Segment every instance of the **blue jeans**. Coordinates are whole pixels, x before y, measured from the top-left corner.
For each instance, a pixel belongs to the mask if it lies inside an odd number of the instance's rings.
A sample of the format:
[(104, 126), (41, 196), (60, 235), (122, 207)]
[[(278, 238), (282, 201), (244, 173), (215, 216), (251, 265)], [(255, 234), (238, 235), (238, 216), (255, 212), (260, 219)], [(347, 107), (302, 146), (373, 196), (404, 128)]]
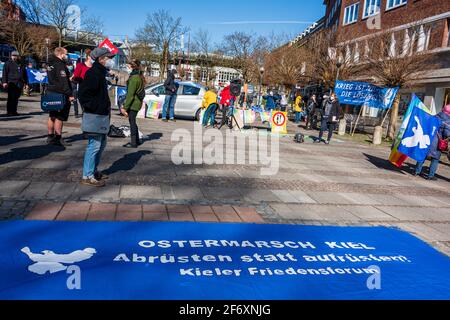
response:
[[(203, 126), (207, 126), (208, 124), (213, 125), (215, 124), (215, 119), (216, 113), (218, 106), (217, 104), (211, 104), (206, 110), (204, 114), (203, 121)], [(208, 120), (211, 118), (211, 121)]]
[(303, 112), (295, 112), (295, 123), (300, 123), (301, 119), (302, 115), (303, 117)]
[(162, 119), (167, 119), (167, 114), (169, 110), (169, 115), (171, 120), (173, 120), (175, 118), (174, 113), (174, 109), (176, 101), (177, 96), (175, 95), (166, 95), (162, 113)]
[[(435, 175), (437, 171), (439, 164), (440, 159), (431, 159), (430, 170), (428, 177), (433, 178)], [(417, 175), (420, 175), (422, 172), (425, 161), (423, 162), (417, 163), (416, 167), (416, 171), (415, 171)]]
[(88, 144), (86, 150), (84, 159), (83, 174), (83, 179), (88, 179), (93, 178), (97, 170), (98, 165), (99, 165), (102, 154), (106, 146), (107, 142), (107, 136), (103, 134), (99, 134), (97, 135), (93, 135), (89, 136), (88, 140)]

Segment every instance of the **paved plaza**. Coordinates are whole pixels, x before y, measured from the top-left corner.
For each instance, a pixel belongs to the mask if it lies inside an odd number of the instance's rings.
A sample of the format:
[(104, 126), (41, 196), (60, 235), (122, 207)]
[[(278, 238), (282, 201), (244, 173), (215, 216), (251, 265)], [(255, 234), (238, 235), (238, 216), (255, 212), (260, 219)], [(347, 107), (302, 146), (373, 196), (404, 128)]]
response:
[[(173, 130), (183, 128), (193, 133), (194, 121), (181, 120), (171, 123), (145, 119), (138, 120), (140, 130), (147, 136), (143, 146), (136, 150), (124, 149), (125, 139), (110, 139), (100, 167), (110, 177), (105, 188), (97, 189), (81, 185), (83, 159), (86, 143), (81, 134), (80, 119), (70, 118), (64, 130), (66, 139), (73, 144), (65, 150), (45, 145), (47, 115), (40, 111), (37, 97), (23, 97), (19, 106), (20, 118), (0, 118), (0, 219), (58, 220), (81, 221), (173, 221), (274, 223), (349, 226), (385, 226), (401, 228), (423, 239), (445, 254), (450, 255), (450, 167), (448, 162), (441, 163), (437, 183), (411, 176), (413, 162), (408, 162), (404, 171), (397, 170), (387, 162), (390, 151), (386, 146), (378, 147), (336, 136), (331, 145), (313, 144), (310, 138), (303, 144), (294, 144), (292, 134), (300, 131), (316, 137), (318, 133), (289, 124), (290, 136), (280, 139), (280, 169), (278, 175), (266, 177), (260, 174), (261, 165), (173, 165), (171, 158), (172, 148), (179, 143), (171, 139)], [(127, 120), (114, 113), (112, 123), (118, 125), (127, 124)], [(5, 95), (0, 93), (0, 113), (5, 114)], [(246, 152), (243, 148), (236, 151)]]

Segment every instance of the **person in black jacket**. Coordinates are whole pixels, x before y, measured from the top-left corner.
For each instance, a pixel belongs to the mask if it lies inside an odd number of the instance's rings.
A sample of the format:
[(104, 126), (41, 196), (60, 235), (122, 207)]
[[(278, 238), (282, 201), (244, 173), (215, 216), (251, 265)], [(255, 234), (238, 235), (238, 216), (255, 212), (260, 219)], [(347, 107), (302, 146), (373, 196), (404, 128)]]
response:
[(18, 52), (14, 51), (11, 55), (11, 59), (4, 65), (2, 80), (1, 80), (3, 88), (8, 91), (7, 110), (7, 116), (18, 116), (17, 110), (19, 99), (22, 93), (23, 88), (27, 85), (27, 77), (26, 68), (20, 64), (20, 57)]
[[(96, 48), (91, 52), (91, 57), (94, 61), (93, 66), (87, 71), (84, 79), (80, 86), (78, 96), (81, 105), (84, 111), (84, 117), (90, 114), (110, 117), (111, 113), (111, 103), (108, 92), (108, 83), (106, 77), (110, 69), (114, 63), (112, 59), (114, 56), (107, 48)], [(107, 176), (98, 172), (98, 166), (103, 152), (106, 146), (107, 140), (107, 134), (92, 132), (83, 132), (88, 138), (88, 143), (84, 159), (83, 175), (82, 184), (97, 187), (101, 187), (105, 186), (104, 180), (108, 178)]]
[(342, 109), (335, 93), (333, 93), (328, 99), (324, 101), (323, 105), (322, 114), (321, 126), (319, 139), (313, 142), (317, 143), (321, 143), (324, 132), (328, 130), (328, 137), (326, 142), (325, 140), (325, 144), (329, 144), (332, 138), (333, 132), (335, 130), (335, 126), (339, 121), (342, 116)]
[(177, 93), (178, 87), (175, 81), (175, 76), (178, 72), (174, 69), (175, 70), (168, 71), (168, 76), (165, 82), (164, 83), (165, 90), (166, 95), (162, 113), (162, 120), (166, 122), (168, 121), (167, 118), (167, 113), (169, 113), (169, 116), (171, 121), (175, 121), (174, 110), (175, 105), (177, 96)]
[(49, 58), (48, 73), (48, 81), (47, 92), (61, 94), (65, 95), (65, 107), (60, 111), (53, 111), (49, 112), (48, 127), (48, 134), (47, 143), (50, 144), (60, 146), (70, 146), (70, 143), (65, 142), (62, 138), (63, 122), (67, 121), (69, 116), (71, 104), (74, 100), (72, 88), (70, 80), (70, 74), (66, 64), (68, 59), (67, 54), (67, 49), (59, 47), (54, 50), (54, 54)]

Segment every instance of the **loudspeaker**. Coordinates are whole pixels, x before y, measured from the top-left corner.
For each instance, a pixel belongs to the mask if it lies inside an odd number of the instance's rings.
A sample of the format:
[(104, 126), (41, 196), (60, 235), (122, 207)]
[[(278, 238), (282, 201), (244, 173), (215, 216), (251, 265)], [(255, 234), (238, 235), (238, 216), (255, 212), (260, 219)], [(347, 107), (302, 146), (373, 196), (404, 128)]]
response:
[(241, 90), (242, 84), (241, 80), (237, 79), (232, 81), (231, 80), (230, 87), (230, 94), (233, 96), (239, 96), (241, 94)]

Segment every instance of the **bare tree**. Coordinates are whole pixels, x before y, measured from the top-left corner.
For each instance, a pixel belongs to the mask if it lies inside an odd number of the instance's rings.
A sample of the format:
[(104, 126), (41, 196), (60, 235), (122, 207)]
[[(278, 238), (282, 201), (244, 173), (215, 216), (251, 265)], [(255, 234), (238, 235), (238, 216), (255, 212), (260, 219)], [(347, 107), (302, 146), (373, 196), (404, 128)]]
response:
[(289, 87), (291, 87), (299, 83), (305, 72), (305, 50), (301, 48), (289, 46), (284, 46), (273, 52), (266, 58), (266, 78), (270, 83), (283, 85)]
[(24, 13), (26, 17), (27, 21), (33, 24), (41, 24), (44, 22), (43, 19), (43, 13), (44, 7), (43, 2), (44, 4), (45, 0), (18, 0), (17, 3), (20, 6)]
[(195, 71), (199, 72), (200, 76), (198, 76), (198, 81), (202, 81), (202, 74), (206, 72), (206, 83), (210, 82), (212, 70), (214, 63), (213, 58), (211, 54), (214, 49), (211, 34), (206, 30), (200, 29), (194, 36), (193, 46), (193, 50), (200, 55), (197, 58), (197, 64), (201, 67)]
[(250, 76), (252, 68), (254, 68), (254, 64), (251, 58), (255, 47), (255, 43), (252, 35), (242, 32), (235, 32), (231, 34), (224, 37), (223, 48), (225, 53), (230, 55), (234, 57), (236, 66), (242, 73), (244, 80), (248, 80)]
[(75, 0), (46, 0), (41, 3), (42, 12), (41, 12), (43, 20), (47, 23), (55, 27), (58, 33), (59, 37), (59, 46), (62, 46), (64, 31), (67, 29), (71, 15), (67, 9), (71, 6), (75, 4)]
[(182, 20), (180, 17), (176, 18), (172, 17), (168, 11), (164, 10), (160, 10), (148, 15), (145, 25), (136, 31), (136, 37), (138, 41), (153, 45), (161, 54), (160, 66), (161, 70), (160, 74), (162, 78), (165, 75), (169, 62), (171, 46), (181, 35), (187, 33), (188, 28), (182, 26)]
[[(426, 36), (424, 33), (424, 25), (420, 22), (417, 23), (400, 33), (391, 32), (387, 31), (379, 34), (370, 39), (367, 43), (367, 75), (373, 78), (373, 81), (385, 87), (396, 87), (403, 88), (411, 86), (417, 79), (424, 76), (424, 72), (435, 68), (436, 64), (434, 60), (434, 55), (426, 51)], [(387, 137), (393, 140), (397, 129), (400, 99), (400, 94), (398, 94), (394, 101), (391, 111), (390, 122)], [(431, 28), (434, 26), (427, 26)]]
[(361, 74), (366, 67), (355, 60), (354, 55), (350, 52), (346, 46), (340, 46), (334, 34), (326, 32), (323, 32), (316, 35), (310, 43), (305, 47), (307, 49), (303, 53), (305, 65), (305, 71), (303, 74), (307, 81), (313, 81), (324, 85), (329, 88), (334, 88), (337, 79), (344, 80), (353, 79)]
[(31, 53), (32, 46), (32, 42), (27, 31), (28, 26), (25, 22), (12, 20), (10, 20), (2, 26), (3, 32), (6, 38), (8, 43), (15, 47), (21, 56), (24, 56)]

